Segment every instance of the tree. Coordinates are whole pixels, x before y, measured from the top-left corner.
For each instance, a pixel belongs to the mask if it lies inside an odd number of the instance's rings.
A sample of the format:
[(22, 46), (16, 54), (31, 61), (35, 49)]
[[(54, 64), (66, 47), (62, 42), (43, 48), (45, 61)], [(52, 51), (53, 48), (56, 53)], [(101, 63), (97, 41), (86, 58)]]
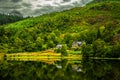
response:
[(24, 16), (11, 15), (5, 14), (1, 14), (0, 12), (0, 25), (7, 24), (8, 23), (17, 22), (17, 21), (25, 19), (25, 18), (22, 17)]
[(49, 42), (48, 40), (47, 46), (48, 48), (52, 48), (56, 46), (55, 45), (51, 39)]
[(22, 40), (18, 37), (17, 36), (14, 40), (14, 45), (17, 47), (22, 46), (24, 44)]
[(97, 38), (101, 38), (101, 34), (100, 29), (99, 27), (97, 33)]
[(102, 57), (100, 56), (104, 55), (104, 50), (105, 42), (103, 40), (99, 39), (95, 41), (94, 40), (93, 45), (94, 55), (92, 56)]
[(38, 50), (42, 50), (42, 45), (44, 44), (44, 40), (42, 39), (40, 38), (42, 37), (37, 37), (36, 41), (35, 42)]
[(67, 50), (67, 46), (65, 45), (63, 45), (61, 49), (61, 55), (63, 56), (67, 56), (68, 55)]
[(0, 26), (0, 37), (3, 36), (4, 32), (5, 34), (4, 27), (3, 26)]
[(94, 55), (93, 56), (94, 50), (93, 49), (93, 45), (89, 44), (88, 45), (84, 44), (83, 46), (82, 44), (82, 52), (83, 56), (85, 59), (89, 57), (93, 57)]
[(71, 47), (73, 42), (73, 36), (69, 34), (66, 34), (64, 37), (65, 45), (66, 43), (68, 47)]

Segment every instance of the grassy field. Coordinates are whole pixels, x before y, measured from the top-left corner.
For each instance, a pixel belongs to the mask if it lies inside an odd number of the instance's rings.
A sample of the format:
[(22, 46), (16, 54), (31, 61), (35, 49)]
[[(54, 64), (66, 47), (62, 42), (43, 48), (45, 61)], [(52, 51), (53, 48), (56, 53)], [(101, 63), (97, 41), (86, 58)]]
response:
[(47, 51), (36, 52), (32, 52), (18, 53), (9, 54), (5, 54), (6, 58), (5, 56), (6, 60), (11, 61), (39, 61), (44, 62), (50, 64), (52, 64), (57, 61), (61, 61), (61, 60), (65, 59), (69, 61), (83, 60), (82, 59), (82, 55), (77, 55), (79, 54), (73, 55), (75, 54), (70, 54), (67, 56), (62, 56), (61, 53), (55, 53), (54, 51), (50, 50), (45, 50)]
[(15, 54), (6, 54), (6, 57), (9, 58), (62, 58), (60, 57), (65, 58), (80, 58), (82, 56), (80, 55), (69, 54), (68, 56), (61, 56), (61, 54), (59, 53), (17, 53)]
[(33, 52), (29, 53), (29, 52), (24, 53), (20, 53), (6, 54), (0, 54), (0, 62), (3, 62), (4, 60), (11, 61), (37, 61), (44, 62), (48, 64), (53, 64), (57, 61), (60, 61), (65, 59), (71, 62), (78, 61), (78, 60), (82, 60), (82, 55), (79, 55), (75, 54), (77, 55), (71, 54), (70, 54), (67, 56), (61, 56), (61, 53), (57, 53), (48, 51), (45, 51), (41, 52)]
[[(53, 64), (54, 62), (56, 62), (56, 61), (60, 61), (65, 59), (68, 60), (68, 61), (73, 62), (73, 63), (77, 61), (79, 61), (82, 60), (82, 58), (78, 58), (78, 57), (77, 58), (75, 57), (73, 58), (73, 57), (47, 57), (47, 56), (43, 56), (42, 58), (41, 56), (37, 56), (37, 57), (25, 57), (25, 56), (22, 56), (22, 57), (9, 57), (9, 58), (7, 58), (7, 61), (40, 61), (40, 62), (44, 62), (49, 64)], [(81, 57), (79, 56), (79, 57)]]
[(68, 56), (62, 56), (61, 53), (56, 53), (52, 50), (45, 50), (47, 51), (36, 52), (32, 52), (20, 53), (6, 54), (6, 59), (11, 60), (11, 59), (14, 60), (40, 60), (49, 59), (50, 60), (51, 59), (53, 60), (56, 59), (54, 60), (59, 59), (82, 59), (82, 55), (74, 54), (68, 54)]

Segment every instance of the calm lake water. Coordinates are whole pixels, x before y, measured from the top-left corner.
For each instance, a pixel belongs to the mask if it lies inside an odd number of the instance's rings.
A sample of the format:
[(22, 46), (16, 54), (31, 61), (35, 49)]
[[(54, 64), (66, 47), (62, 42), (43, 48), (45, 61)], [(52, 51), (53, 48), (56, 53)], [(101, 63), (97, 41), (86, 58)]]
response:
[(0, 60), (0, 80), (120, 80), (120, 61), (118, 60), (81, 60), (73, 60), (67, 59), (69, 60), (63, 59), (44, 59), (43, 60), (37, 59), (28, 59), (30, 60), (24, 59), (19, 59), (17, 60)]

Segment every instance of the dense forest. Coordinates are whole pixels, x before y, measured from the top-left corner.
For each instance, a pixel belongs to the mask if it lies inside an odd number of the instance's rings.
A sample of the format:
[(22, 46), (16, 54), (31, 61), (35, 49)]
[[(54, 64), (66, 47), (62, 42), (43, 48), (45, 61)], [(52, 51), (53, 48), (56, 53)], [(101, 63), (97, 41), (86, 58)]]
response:
[(19, 16), (15, 15), (4, 14), (0, 13), (0, 25), (11, 23), (19, 21), (24, 19), (23, 16)]
[(116, 1), (114, 2), (119, 1), (120, 1), (120, 0), (93, 0), (91, 3), (103, 2)]
[(8, 25), (0, 26), (0, 52), (3, 53), (8, 53), (27, 52), (32, 52), (44, 50), (54, 48), (57, 46), (55, 45), (62, 44), (63, 46), (63, 52), (67, 49), (72, 49), (72, 46), (73, 42), (81, 41), (83, 44), (75, 49), (73, 50), (81, 50), (84, 57), (94, 56), (95, 57), (120, 57), (120, 53), (119, 55), (120, 49), (120, 2), (108, 1), (110, 2), (104, 3), (102, 2), (94, 4), (90, 4), (84, 7), (80, 7), (74, 8), (73, 9), (60, 12), (50, 13), (52, 14), (47, 14), (37, 17), (28, 19), (13, 23)]

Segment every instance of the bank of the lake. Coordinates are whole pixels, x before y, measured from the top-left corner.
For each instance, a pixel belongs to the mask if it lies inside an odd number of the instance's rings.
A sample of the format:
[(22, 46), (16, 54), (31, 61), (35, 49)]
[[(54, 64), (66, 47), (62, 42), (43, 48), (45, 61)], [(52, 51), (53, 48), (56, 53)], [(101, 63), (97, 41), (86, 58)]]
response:
[(23, 52), (19, 53), (14, 53), (8, 54), (4, 54), (4, 58), (8, 59), (6, 60), (12, 60), (10, 59), (15, 60), (19, 59), (20, 61), (20, 59), (23, 60), (27, 59), (31, 60), (35, 59), (34, 60), (38, 59), (36, 60), (41, 59), (82, 59), (82, 55), (80, 54), (70, 54), (70, 53), (66, 56), (62, 55), (61, 53), (57, 53), (52, 50), (45, 50), (47, 51), (33, 52), (27, 52), (21, 53)]
[(90, 59), (103, 60), (120, 60), (120, 57), (116, 58), (112, 58), (104, 57), (90, 57)]

